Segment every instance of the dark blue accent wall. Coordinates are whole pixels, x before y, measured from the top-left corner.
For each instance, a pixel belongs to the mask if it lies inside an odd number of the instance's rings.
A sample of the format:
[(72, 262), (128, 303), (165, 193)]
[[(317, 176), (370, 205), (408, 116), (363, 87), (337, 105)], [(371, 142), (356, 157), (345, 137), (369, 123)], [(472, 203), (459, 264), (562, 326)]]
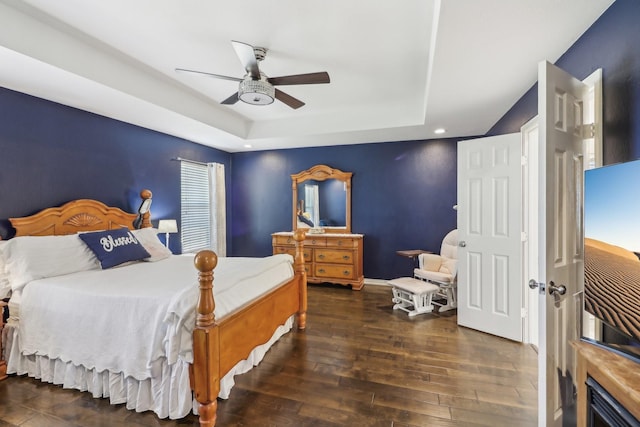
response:
[[(8, 239), (14, 232), (6, 218), (32, 214), (45, 207), (56, 206), (77, 198), (94, 198), (129, 211), (135, 211), (140, 204), (139, 191), (145, 188), (153, 191), (152, 215), (154, 219), (173, 218), (180, 220), (180, 163), (169, 160), (178, 156), (199, 161), (225, 163), (228, 171), (228, 191), (231, 192), (230, 177), (230, 154), (171, 136), (6, 89), (0, 87), (0, 235)], [(181, 250), (180, 240), (177, 236), (170, 238), (171, 249), (178, 254)]]
[[(555, 64), (578, 78), (583, 80), (600, 67), (603, 71), (603, 160), (605, 165), (640, 158), (640, 0), (616, 0), (611, 6)], [(537, 114), (537, 85), (530, 89), (493, 127), (487, 135), (495, 135), (520, 131), (521, 126)]]
[(447, 232), (456, 227), (456, 213), (452, 208), (456, 203), (457, 139), (435, 140), (366, 144), (240, 153), (234, 153), (232, 178), (234, 185), (232, 208), (234, 218), (232, 232), (234, 255), (245, 256), (261, 256), (271, 253), (271, 232), (292, 230), (292, 208), (291, 175), (307, 169), (318, 163), (352, 173), (352, 232), (364, 234), (364, 273), (367, 278), (388, 279), (413, 273), (410, 260), (394, 254), (398, 250), (419, 248), (438, 251), (442, 239)]

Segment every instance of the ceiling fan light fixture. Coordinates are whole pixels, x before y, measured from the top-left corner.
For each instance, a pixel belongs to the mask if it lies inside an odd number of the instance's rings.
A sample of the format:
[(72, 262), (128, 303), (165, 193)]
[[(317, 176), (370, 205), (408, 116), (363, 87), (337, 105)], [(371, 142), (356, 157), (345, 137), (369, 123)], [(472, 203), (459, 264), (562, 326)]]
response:
[(262, 80), (256, 80), (246, 79), (241, 81), (239, 86), (238, 97), (243, 102), (253, 105), (268, 105), (274, 102), (275, 98), (275, 89), (269, 82)]

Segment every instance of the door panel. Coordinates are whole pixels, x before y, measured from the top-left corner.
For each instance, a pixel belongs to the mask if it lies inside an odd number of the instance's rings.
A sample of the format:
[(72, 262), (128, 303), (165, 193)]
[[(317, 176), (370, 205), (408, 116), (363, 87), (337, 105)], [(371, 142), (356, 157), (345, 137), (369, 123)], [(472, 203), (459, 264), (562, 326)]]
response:
[[(539, 257), (539, 281), (546, 284), (546, 291), (539, 294), (540, 335), (539, 340), (539, 426), (555, 426), (570, 425), (575, 419), (573, 379), (575, 375), (574, 359), (569, 342), (579, 338), (578, 319), (581, 314), (578, 302), (582, 286), (581, 280), (582, 258), (582, 229), (581, 222), (583, 158), (582, 134), (583, 130), (583, 101), (589, 91), (586, 85), (553, 65), (543, 61), (539, 67), (539, 133), (540, 161), (539, 188), (546, 189), (546, 196), (540, 198)], [(553, 286), (564, 286), (564, 293), (553, 290)]]
[(458, 146), (458, 227), (459, 239), (465, 245), (458, 248), (459, 265), (458, 282), (458, 321), (460, 325), (518, 341), (522, 340), (521, 296), (523, 283), (521, 275), (521, 175), (520, 134), (512, 134), (460, 142)]

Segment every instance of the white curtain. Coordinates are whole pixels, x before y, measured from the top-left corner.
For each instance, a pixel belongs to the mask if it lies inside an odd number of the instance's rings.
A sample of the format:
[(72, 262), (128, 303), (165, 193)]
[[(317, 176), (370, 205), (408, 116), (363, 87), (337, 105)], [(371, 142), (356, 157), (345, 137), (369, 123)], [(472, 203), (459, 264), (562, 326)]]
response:
[(225, 185), (225, 172), (223, 164), (215, 163), (208, 163), (209, 189), (209, 198), (211, 206), (210, 211), (210, 220), (211, 246), (218, 256), (226, 257), (226, 208)]

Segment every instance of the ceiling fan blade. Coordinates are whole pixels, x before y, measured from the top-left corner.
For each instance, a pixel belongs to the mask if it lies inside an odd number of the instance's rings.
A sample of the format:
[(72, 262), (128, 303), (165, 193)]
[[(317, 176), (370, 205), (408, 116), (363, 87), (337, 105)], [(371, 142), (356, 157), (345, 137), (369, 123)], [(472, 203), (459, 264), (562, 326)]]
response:
[(253, 79), (260, 79), (260, 74), (258, 66), (258, 62), (255, 55), (254, 51), (254, 47), (248, 44), (242, 42), (236, 41), (232, 41), (232, 44), (235, 51), (247, 73), (250, 74)]
[(201, 74), (221, 79), (234, 81), (239, 82), (243, 80), (240, 78), (222, 75), (215, 74), (206, 72), (193, 70), (178, 68), (175, 69), (176, 72), (181, 72), (192, 73)]
[(273, 77), (266, 79), (273, 85), (288, 85), (311, 84), (315, 84), (330, 83), (329, 73), (325, 72), (317, 72), (315, 73), (301, 74), (286, 76), (277, 77)]
[(283, 92), (276, 88), (275, 91), (275, 97), (282, 102), (290, 107), (294, 109), (297, 109), (305, 105), (305, 103)]
[(228, 105), (232, 105), (238, 102), (239, 98), (238, 97), (238, 92), (235, 93), (220, 103), (223, 104)]

